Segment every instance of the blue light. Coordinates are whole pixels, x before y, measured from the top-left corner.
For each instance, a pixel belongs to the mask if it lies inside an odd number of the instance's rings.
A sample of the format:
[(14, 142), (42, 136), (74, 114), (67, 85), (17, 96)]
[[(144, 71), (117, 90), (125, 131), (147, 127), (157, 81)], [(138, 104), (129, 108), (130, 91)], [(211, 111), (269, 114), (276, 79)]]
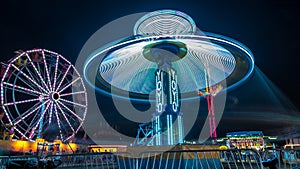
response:
[[(225, 46), (231, 47), (234, 52), (241, 54), (236, 57), (242, 57), (247, 63), (248, 69), (242, 77), (233, 83), (227, 86), (224, 90), (229, 90), (234, 88), (238, 86), (248, 79), (252, 73), (254, 68), (254, 59), (252, 54), (249, 49), (242, 44), (230, 38), (215, 34), (210, 33), (206, 33), (206, 36), (202, 35), (181, 35), (179, 36), (175, 35), (169, 36), (163, 35), (152, 37), (150, 39), (158, 39), (163, 37), (168, 38), (172, 38), (186, 43), (188, 47), (190, 46), (191, 48), (188, 48), (191, 58), (197, 59), (197, 55), (193, 56), (193, 52), (192, 48), (196, 44), (201, 46), (203, 51), (207, 53), (211, 50), (213, 50), (217, 59), (219, 56), (222, 60), (211, 60), (211, 63), (217, 65), (214, 67), (218, 68), (218, 64), (223, 66), (227, 73), (223, 74), (225, 80), (230, 74), (231, 74), (234, 68), (235, 63), (234, 58), (230, 51), (225, 48)], [(139, 39), (135, 39), (127, 41), (106, 47), (107, 48), (102, 48), (92, 53), (84, 66), (84, 77), (88, 84), (93, 87), (98, 91), (107, 94), (111, 95), (110, 91), (107, 91), (94, 85), (88, 77), (88, 72), (93, 71), (101, 71), (105, 73), (110, 70), (105, 69), (115, 69), (120, 66), (131, 63), (129, 62), (136, 63), (134, 59), (138, 58), (140, 53), (136, 51), (138, 49), (142, 50), (144, 45), (151, 43), (153, 41), (149, 41), (150, 37), (140, 37)], [(180, 61), (174, 63), (174, 69), (181, 69), (176, 71), (178, 72), (178, 81), (181, 92), (191, 92), (196, 90), (206, 85), (205, 84), (201, 85), (201, 80), (205, 77), (199, 73), (202, 70), (196, 71), (199, 74), (196, 76), (191, 76), (192, 71), (187, 69), (182, 65), (180, 65)], [(182, 85), (183, 77), (188, 77), (187, 75), (192, 78), (187, 80), (196, 82), (197, 86)], [(119, 58), (112, 58), (117, 55), (121, 53), (123, 49), (127, 52), (132, 51), (133, 53), (131, 57), (127, 58), (123, 55)], [(101, 60), (105, 62), (99, 64), (100, 66), (98, 70), (94, 70), (90, 65), (94, 60)], [(155, 63), (150, 63), (144, 62), (149, 66), (145, 68), (151, 68), (155, 69), (156, 67)], [(125, 99), (129, 99), (128, 97), (121, 95), (117, 94), (113, 94), (114, 96)], [(183, 98), (181, 100), (186, 100), (193, 99), (200, 96), (194, 95), (193, 97)], [(214, 79), (212, 85), (219, 82), (224, 79), (220, 78), (221, 79)], [(133, 100), (142, 101), (146, 100), (139, 98), (130, 98)], [(111, 55), (106, 56), (104, 55), (109, 51), (113, 51)], [(185, 65), (197, 67), (197, 64), (193, 63), (192, 65)], [(188, 57), (186, 57), (181, 60), (186, 61)], [(118, 49), (121, 46), (125, 46), (124, 48)], [(144, 94), (148, 94), (144, 90)], [(203, 55), (202, 57), (204, 60), (205, 58)], [(201, 59), (198, 57), (200, 61), (201, 64)], [(220, 57), (222, 56), (226, 56), (227, 57)]]

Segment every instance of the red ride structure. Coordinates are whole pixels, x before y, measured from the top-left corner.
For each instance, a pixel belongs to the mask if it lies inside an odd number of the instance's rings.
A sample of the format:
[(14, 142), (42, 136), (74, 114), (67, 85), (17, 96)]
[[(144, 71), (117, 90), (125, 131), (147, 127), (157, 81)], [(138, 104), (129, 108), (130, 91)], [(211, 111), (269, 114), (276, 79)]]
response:
[(197, 91), (197, 94), (205, 98), (207, 102), (208, 111), (208, 115), (210, 128), (210, 138), (214, 139), (217, 138), (216, 126), (215, 119), (214, 101), (214, 97), (224, 88), (219, 84), (218, 84), (211, 86), (208, 85), (210, 81), (206, 80), (207, 86), (204, 91)]

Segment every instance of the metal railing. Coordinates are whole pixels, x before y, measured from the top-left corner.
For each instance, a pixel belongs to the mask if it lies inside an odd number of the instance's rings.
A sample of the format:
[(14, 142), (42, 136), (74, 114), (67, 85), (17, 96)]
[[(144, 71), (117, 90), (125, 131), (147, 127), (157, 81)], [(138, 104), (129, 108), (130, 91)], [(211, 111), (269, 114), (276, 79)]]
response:
[(133, 164), (133, 158), (130, 158), (130, 155), (127, 153), (114, 153), (116, 154), (110, 153), (88, 153), (84, 154), (71, 154), (59, 155), (47, 156), (44, 158), (49, 159), (58, 159), (62, 161), (62, 164), (57, 168), (70, 168), (74, 169), (79, 168), (87, 168), (112, 169), (119, 168), (123, 166), (129, 166)]
[[(242, 169), (255, 169), (272, 168), (271, 164), (278, 169), (295, 169), (300, 168), (300, 149), (270, 149), (263, 152), (258, 152), (254, 150), (181, 150), (159, 151), (160, 150), (145, 151), (134, 156), (130, 153), (97, 153), (75, 154), (56, 155), (43, 157), (33, 156), (4, 156), (0, 157), (0, 169), (36, 168), (39, 169), (45, 168), (47, 160), (58, 161), (63, 162), (56, 168), (89, 169), (167, 169), (171, 168), (182, 169), (233, 169), (237, 168)], [(44, 166), (36, 164), (45, 164)]]
[(0, 169), (27, 169), (32, 168), (36, 166), (38, 166), (39, 157), (37, 156), (1, 156), (0, 159)]
[(261, 161), (260, 155), (256, 151), (250, 150), (189, 150), (180, 150), (178, 151), (166, 151), (168, 152), (151, 151), (145, 152), (141, 154), (141, 158), (139, 160), (139, 164), (138, 168), (142, 169), (165, 169), (169, 168), (188, 169), (194, 168), (195, 169), (227, 169), (225, 168), (258, 169), (263, 168)]
[[(274, 149), (273, 151), (275, 151), (277, 155), (279, 160), (278, 161), (278, 166), (279, 168), (290, 169), (300, 169), (300, 149)], [(272, 150), (268, 150), (271, 151), (272, 151)]]
[(47, 158), (54, 159), (54, 158), (59, 159), (63, 162), (58, 168), (70, 168), (74, 169), (78, 168), (117, 169), (167, 169), (171, 168), (182, 169), (229, 169), (233, 168), (250, 169), (263, 169), (261, 158), (259, 154), (255, 151), (251, 150), (180, 150), (162, 151), (154, 150), (152, 151), (146, 151), (141, 153), (134, 157), (129, 153), (103, 153), (81, 154), (58, 155), (52, 156), (47, 156)]

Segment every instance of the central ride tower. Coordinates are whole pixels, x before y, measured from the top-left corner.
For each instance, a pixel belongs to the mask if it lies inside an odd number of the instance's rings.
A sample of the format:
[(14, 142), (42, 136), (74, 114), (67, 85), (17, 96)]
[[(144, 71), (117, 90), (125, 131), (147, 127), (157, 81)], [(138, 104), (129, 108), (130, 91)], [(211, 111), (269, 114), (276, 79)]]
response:
[(134, 28), (134, 35), (145, 36), (152, 36), (154, 35), (158, 37), (161, 35), (163, 36), (154, 40), (156, 41), (145, 46), (143, 50), (143, 56), (148, 60), (157, 64), (157, 69), (155, 72), (155, 84), (156, 88), (155, 92), (156, 106), (156, 111), (153, 115), (152, 124), (152, 145), (167, 145), (182, 144), (184, 140), (182, 114), (180, 111), (180, 94), (177, 81), (177, 75), (176, 70), (172, 67), (172, 63), (183, 59), (187, 53), (187, 47), (183, 42), (177, 41), (174, 37), (174, 35), (185, 35), (194, 34), (196, 30), (195, 24), (191, 17), (179, 11), (169, 10), (161, 10), (159, 11), (155, 11), (145, 15), (138, 20)]

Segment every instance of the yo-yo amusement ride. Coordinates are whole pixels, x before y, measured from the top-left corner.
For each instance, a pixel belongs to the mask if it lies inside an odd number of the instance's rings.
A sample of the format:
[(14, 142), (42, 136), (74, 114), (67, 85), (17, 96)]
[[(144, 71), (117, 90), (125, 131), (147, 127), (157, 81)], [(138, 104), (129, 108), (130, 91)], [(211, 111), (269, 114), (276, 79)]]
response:
[[(183, 117), (189, 115), (189, 112), (181, 112), (180, 109), (181, 102), (201, 97), (206, 99), (208, 103), (208, 113), (210, 128), (210, 138), (216, 138), (216, 127), (214, 115), (219, 112), (214, 112), (214, 98), (218, 93), (234, 88), (246, 80), (251, 74), (254, 68), (254, 61), (252, 53), (242, 44), (232, 39), (220, 35), (204, 32), (200, 32), (197, 28), (195, 23), (191, 17), (184, 13), (176, 10), (159, 10), (147, 14), (140, 18), (136, 23), (133, 30), (134, 36), (125, 38), (111, 45), (97, 50), (91, 54), (84, 67), (84, 76), (88, 83), (92, 81), (89, 73), (94, 67), (90, 64), (95, 62), (99, 59), (97, 71), (97, 84), (92, 86), (99, 91), (113, 95), (122, 98), (140, 101), (147, 100), (154, 101), (156, 108), (150, 125), (142, 124), (138, 133), (144, 135), (144, 137), (138, 136), (135, 144), (154, 145), (172, 145), (184, 143)], [(117, 92), (110, 93), (113, 90)]]

